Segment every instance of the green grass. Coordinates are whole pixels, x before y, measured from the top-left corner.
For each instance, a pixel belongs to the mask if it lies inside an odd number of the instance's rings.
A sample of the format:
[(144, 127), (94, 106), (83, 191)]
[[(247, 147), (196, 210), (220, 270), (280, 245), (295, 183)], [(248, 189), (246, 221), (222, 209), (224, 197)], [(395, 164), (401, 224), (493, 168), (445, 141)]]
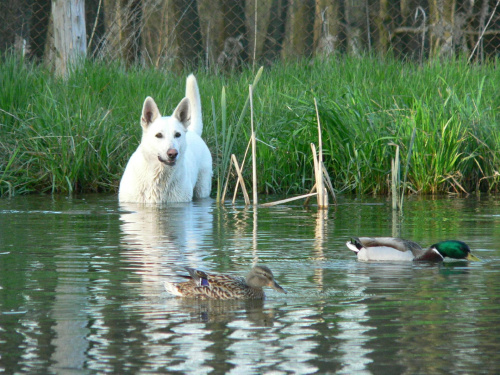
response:
[[(322, 126), (325, 163), (337, 191), (364, 194), (385, 194), (390, 193), (391, 161), (395, 153), (395, 144), (400, 146), (400, 164), (405, 166), (413, 130), (417, 129), (407, 176), (406, 190), (421, 193), (466, 192), (481, 191), (498, 192), (500, 188), (500, 76), (497, 65), (467, 65), (465, 61), (431, 61), (424, 66), (368, 56), (360, 59), (344, 57), (321, 60), (284, 63), (265, 69), (254, 91), (254, 110), (257, 139), (258, 180), (260, 193), (298, 194), (309, 190), (314, 182), (310, 142), (317, 143), (317, 125), (313, 99), (317, 98)], [(163, 114), (170, 114), (183, 95), (186, 72), (180, 74), (155, 69), (126, 68), (121, 65), (88, 62), (65, 81), (55, 78), (42, 67), (4, 56), (0, 68), (0, 196), (37, 192), (69, 193), (78, 192), (116, 192), (126, 162), (139, 143), (141, 134), (139, 122), (143, 101), (147, 95), (153, 96)], [(257, 73), (249, 70), (226, 75), (201, 70), (196, 73), (202, 97), (204, 121), (204, 136), (214, 156), (214, 198), (218, 178), (222, 181), (229, 156), (233, 152), (241, 161), (250, 135), (250, 111), (246, 110), (249, 84), (253, 83)], [(251, 178), (251, 168), (247, 161), (246, 178)]]

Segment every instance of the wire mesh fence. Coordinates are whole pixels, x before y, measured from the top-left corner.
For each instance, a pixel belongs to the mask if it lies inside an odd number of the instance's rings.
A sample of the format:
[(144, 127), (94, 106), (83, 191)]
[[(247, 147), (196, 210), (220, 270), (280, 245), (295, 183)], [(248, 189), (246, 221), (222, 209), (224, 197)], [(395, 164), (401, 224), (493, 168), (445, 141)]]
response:
[(233, 70), (245, 63), (271, 64), (275, 61), (303, 57), (307, 58), (340, 54), (360, 55), (367, 53), (391, 54), (399, 58), (420, 61), (430, 58), (463, 54), (475, 61), (482, 61), (500, 55), (500, 0), (84, 0), (3, 0), (0, 4), (0, 53), (8, 51), (41, 62), (51, 63), (55, 57), (54, 36), (58, 26), (54, 22), (54, 10), (63, 1), (76, 2), (84, 5), (86, 56), (93, 59), (120, 59), (129, 64), (140, 64), (159, 67), (205, 66)]

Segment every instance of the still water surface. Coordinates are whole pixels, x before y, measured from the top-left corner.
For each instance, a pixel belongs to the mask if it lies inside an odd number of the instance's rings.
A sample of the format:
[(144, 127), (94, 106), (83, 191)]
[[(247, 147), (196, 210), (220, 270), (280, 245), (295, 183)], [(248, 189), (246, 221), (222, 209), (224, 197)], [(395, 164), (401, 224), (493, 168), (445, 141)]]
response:
[[(303, 208), (300, 204), (254, 209), (239, 204), (218, 208), (213, 200), (156, 207), (120, 206), (115, 196), (90, 195), (70, 198), (34, 196), (0, 200), (0, 372), (54, 374), (134, 373), (245, 374), (310, 374), (314, 373), (367, 374), (500, 373), (500, 197), (419, 199), (405, 201), (404, 217), (394, 215), (387, 199), (345, 198), (326, 212)], [(243, 275), (257, 262), (268, 265), (288, 294), (268, 290), (266, 301), (201, 301), (172, 298), (163, 290), (163, 280), (181, 281), (184, 266)], [(468, 242), (481, 262), (452, 261), (443, 264), (361, 263), (344, 244), (351, 235), (398, 236), (415, 240), (426, 246), (443, 239), (454, 238)]]

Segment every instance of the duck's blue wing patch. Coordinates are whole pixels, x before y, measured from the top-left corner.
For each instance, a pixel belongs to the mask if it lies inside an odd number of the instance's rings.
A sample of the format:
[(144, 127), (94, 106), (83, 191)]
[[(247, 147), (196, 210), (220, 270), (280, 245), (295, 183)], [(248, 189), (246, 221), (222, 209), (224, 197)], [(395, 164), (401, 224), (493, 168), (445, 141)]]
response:
[(201, 278), (200, 281), (200, 286), (209, 286), (209, 283), (207, 279), (205, 278)]

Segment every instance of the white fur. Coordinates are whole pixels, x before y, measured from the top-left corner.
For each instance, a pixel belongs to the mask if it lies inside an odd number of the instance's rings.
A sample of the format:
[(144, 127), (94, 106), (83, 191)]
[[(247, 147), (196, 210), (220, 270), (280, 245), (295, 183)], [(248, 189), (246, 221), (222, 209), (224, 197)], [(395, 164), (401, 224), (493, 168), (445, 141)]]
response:
[(191, 74), (186, 81), (186, 96), (178, 105), (171, 116), (162, 117), (154, 100), (149, 96), (144, 102), (141, 120), (143, 131), (140, 145), (131, 157), (127, 165), (120, 183), (119, 194), (119, 202), (155, 203), (176, 202), (188, 202), (194, 198), (204, 198), (209, 196), (211, 190), (212, 168), (212, 157), (207, 146), (201, 137), (203, 127), (200, 95), (195, 77)]

